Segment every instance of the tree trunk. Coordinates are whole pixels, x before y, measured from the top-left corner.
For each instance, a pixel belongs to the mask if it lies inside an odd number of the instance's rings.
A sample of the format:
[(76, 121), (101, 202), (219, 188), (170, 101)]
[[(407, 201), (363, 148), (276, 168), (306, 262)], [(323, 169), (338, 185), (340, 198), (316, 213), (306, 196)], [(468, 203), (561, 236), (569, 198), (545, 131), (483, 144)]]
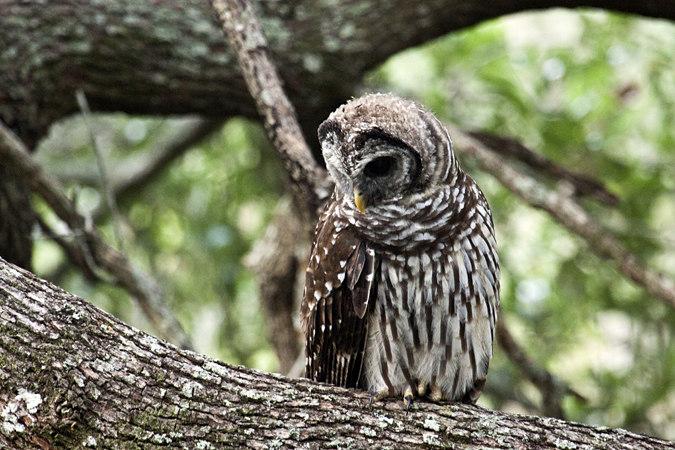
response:
[(467, 405), (416, 403), (407, 414), (399, 401), (379, 402), (369, 409), (369, 394), (228, 365), (190, 351), (185, 351), (130, 327), (83, 300), (0, 259), (0, 448), (24, 449), (89, 448), (260, 448), (431, 448), (610, 448), (675, 449), (672, 443), (618, 429), (600, 428), (552, 419), (508, 414)]
[(0, 164), (0, 255), (8, 261), (31, 271), (32, 245), (32, 231), (35, 217), (31, 208), (26, 206), (30, 204), (30, 190), (24, 181), (14, 173), (11, 167)]

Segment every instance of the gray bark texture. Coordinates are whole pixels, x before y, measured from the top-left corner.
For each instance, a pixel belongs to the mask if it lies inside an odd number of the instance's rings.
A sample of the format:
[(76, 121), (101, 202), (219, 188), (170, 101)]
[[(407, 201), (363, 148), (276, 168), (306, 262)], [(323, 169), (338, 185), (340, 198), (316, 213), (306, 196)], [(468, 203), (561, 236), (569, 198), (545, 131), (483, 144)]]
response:
[(176, 347), (122, 323), (105, 312), (22, 269), (0, 260), (0, 448), (17, 449), (133, 449), (300, 448), (315, 449), (338, 448), (403, 449), (426, 448), (501, 449), (675, 449), (673, 443), (617, 429), (595, 427), (546, 418), (508, 414), (467, 405), (416, 403), (407, 414), (399, 401), (379, 402), (369, 408), (369, 394), (228, 365), (202, 355)]
[[(225, 117), (233, 115), (257, 116), (255, 106), (241, 77), (239, 69), (209, 2), (205, 0), (138, 1), (134, 0), (22, 0), (0, 0), (0, 117), (30, 148), (55, 121), (78, 111), (74, 92), (83, 89), (93, 110), (162, 115), (196, 113), (209, 117)], [(430, 0), (422, 3), (405, 0), (267, 0), (255, 2), (263, 29), (288, 94), (309, 137), (314, 140), (316, 126), (336, 107), (350, 97), (365, 72), (401, 50), (485, 20), (520, 11), (556, 7), (595, 7), (671, 20), (675, 19), (675, 4), (671, 2), (638, 2), (627, 0), (543, 1), (525, 0), (475, 1)]]

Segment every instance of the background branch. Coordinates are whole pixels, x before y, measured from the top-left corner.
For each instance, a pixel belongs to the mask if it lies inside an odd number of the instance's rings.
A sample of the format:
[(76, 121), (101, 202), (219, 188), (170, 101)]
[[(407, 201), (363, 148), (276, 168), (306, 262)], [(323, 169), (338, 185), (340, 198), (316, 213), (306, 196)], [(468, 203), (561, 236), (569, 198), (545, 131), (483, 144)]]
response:
[(538, 366), (526, 353), (523, 348), (519, 345), (510, 333), (504, 314), (501, 314), (497, 326), (496, 335), (499, 346), (527, 379), (536, 386), (542, 397), (541, 411), (545, 416), (565, 419), (562, 405), (562, 401), (565, 396), (571, 395), (583, 401), (585, 398), (573, 390), (563, 381), (558, 378), (542, 367)]
[(172, 127), (164, 133), (152, 149), (148, 150), (147, 157), (142, 163), (133, 158), (123, 162), (117, 167), (118, 176), (113, 187), (116, 197), (122, 201), (143, 189), (168, 168), (170, 164), (222, 127), (223, 121), (219, 119), (191, 118), (179, 127)]
[[(45, 237), (53, 240), (63, 250), (67, 257), (69, 263), (79, 267), (85, 277), (92, 282), (100, 282), (111, 283), (111, 280), (107, 280), (97, 272), (97, 269), (85, 245), (81, 245), (80, 238), (73, 235), (66, 237), (56, 233), (48, 223), (39, 215), (37, 215), (37, 222)], [(54, 279), (60, 278), (59, 272), (63, 272), (68, 266), (62, 263), (55, 271)]]
[(332, 185), (325, 171), (318, 166), (302, 134), (294, 108), (284, 92), (266, 40), (262, 33), (260, 22), (248, 0), (212, 0), (212, 4), (218, 15), (236, 56), (248, 88), (263, 119), (263, 123), (270, 139), (279, 153), (287, 173), (291, 180), (291, 186), (296, 204), (302, 214), (314, 218), (332, 191)]
[[(544, 210), (573, 233), (584, 239), (594, 253), (613, 262), (620, 271), (625, 276), (670, 307), (675, 309), (675, 283), (642, 263), (617, 240), (605, 230), (571, 197), (550, 189), (528, 174), (508, 163), (497, 152), (480, 140), (452, 126), (448, 126), (449, 131), (457, 152), (466, 156), (476, 158), (481, 168), (495, 177), (501, 184), (534, 207)], [(499, 138), (490, 139), (492, 145), (499, 144)]]
[(50, 207), (69, 227), (76, 234), (81, 232), (87, 247), (83, 252), (90, 252), (93, 259), (98, 266), (107, 272), (137, 300), (139, 305), (159, 334), (183, 348), (192, 348), (192, 344), (178, 321), (165, 303), (161, 290), (157, 282), (132, 265), (125, 256), (106, 243), (96, 230), (87, 228), (85, 218), (79, 214), (64, 193), (60, 183), (42, 169), (33, 159), (25, 147), (12, 132), (0, 123), (0, 160), (4, 164), (11, 165), (12, 169), (24, 179), (31, 190), (41, 196)]
[[(139, 154), (133, 155), (112, 164), (108, 174), (114, 195), (120, 204), (137, 194), (154, 181), (175, 161), (223, 126), (223, 121), (218, 119), (207, 119), (199, 117), (187, 117), (177, 121), (172, 121), (171, 126), (159, 126), (152, 147), (144, 150)], [(92, 164), (80, 163), (75, 168), (70, 160), (67, 164), (62, 164), (51, 155), (46, 161), (39, 153), (36, 157), (45, 164), (49, 160), (50, 172), (63, 182), (74, 182), (95, 186), (99, 177), (95, 168)], [(101, 217), (107, 210), (103, 204), (93, 215), (97, 218)]]
[(480, 132), (470, 132), (469, 134), (483, 143), (494, 152), (517, 159), (532, 168), (538, 173), (549, 175), (559, 180), (568, 182), (574, 190), (574, 194), (581, 196), (590, 196), (607, 205), (614, 206), (619, 203), (619, 198), (607, 190), (601, 182), (587, 175), (571, 171), (560, 165), (529, 149), (515, 139), (497, 136)]
[(99, 175), (98, 181), (104, 196), (106, 205), (112, 216), (114, 233), (118, 248), (123, 254), (125, 251), (124, 242), (122, 236), (121, 228), (122, 224), (122, 219), (118, 210), (116, 197), (110, 185), (110, 181), (107, 172), (102, 150), (99, 146), (91, 112), (84, 93), (81, 89), (76, 92), (76, 97), (87, 127), (89, 132), (90, 138), (96, 161)]
[[(282, 198), (276, 206), (274, 219), (246, 257), (245, 263), (254, 273), (259, 288), (262, 305), (267, 321), (269, 339), (275, 349), (279, 362), (279, 373), (289, 375), (297, 359), (302, 356), (304, 362), (304, 354), (300, 341), (299, 333), (295, 325), (298, 310), (297, 301), (300, 296), (297, 287), (299, 277), (304, 284), (304, 274), (307, 263), (305, 259), (309, 242), (306, 237), (310, 234), (308, 222), (301, 222), (294, 212), (287, 198)], [(297, 375), (302, 376), (304, 372), (304, 363), (303, 371)]]

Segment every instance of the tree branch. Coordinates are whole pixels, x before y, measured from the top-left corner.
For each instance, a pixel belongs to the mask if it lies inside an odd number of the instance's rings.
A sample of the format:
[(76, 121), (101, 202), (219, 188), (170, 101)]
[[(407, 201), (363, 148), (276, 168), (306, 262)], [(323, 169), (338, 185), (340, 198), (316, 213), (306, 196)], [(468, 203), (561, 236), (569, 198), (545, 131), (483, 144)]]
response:
[[(77, 111), (73, 92), (80, 88), (85, 91), (93, 110), (120, 111), (136, 114), (178, 114), (195, 113), (214, 118), (242, 115), (255, 118), (255, 108), (241, 77), (230, 48), (222, 43), (222, 35), (209, 4), (202, 0), (165, 0), (161, 2), (139, 2), (135, 0), (120, 0), (113, 2), (54, 0), (47, 2), (3, 0), (0, 5), (0, 61), (4, 70), (0, 75), (0, 117), (32, 148), (52, 123)], [(502, 0), (493, 2), (437, 0), (426, 2), (423, 8), (408, 0), (372, 0), (366, 14), (355, 1), (288, 0), (255, 2), (281, 74), (305, 130), (312, 130), (336, 107), (353, 94), (364, 73), (402, 50), (483, 21), (525, 10), (565, 7), (599, 8), (671, 20), (675, 19), (675, 6), (670, 2), (637, 2), (629, 0), (546, 1)], [(30, 21), (15, 19), (30, 16)]]
[(175, 317), (166, 305), (159, 285), (150, 277), (131, 265), (125, 256), (106, 243), (96, 230), (89, 229), (84, 218), (75, 209), (71, 201), (66, 197), (59, 182), (43, 170), (33, 159), (25, 147), (12, 132), (0, 123), (0, 161), (7, 165), (27, 183), (31, 190), (41, 196), (50, 207), (69, 227), (75, 234), (82, 233), (82, 242), (87, 246), (81, 250), (90, 253), (95, 263), (107, 272), (135, 298), (159, 334), (185, 348), (192, 348), (191, 342)]
[(556, 419), (507, 414), (467, 405), (415, 403), (408, 415), (399, 401), (380, 402), (370, 409), (368, 393), (229, 366), (210, 358), (180, 349), (130, 327), (92, 305), (0, 259), (0, 406), (1, 416), (0, 448), (164, 448), (331, 448), (409, 449), (441, 447), (474, 449), (483, 448), (568, 448), (675, 449), (673, 443), (621, 430), (564, 422)]
[(54, 241), (63, 251), (67, 257), (67, 263), (62, 263), (50, 274), (50, 278), (58, 280), (67, 267), (73, 264), (80, 268), (81, 272), (85, 278), (92, 282), (102, 282), (111, 284), (111, 280), (105, 279), (102, 275), (98, 273), (97, 268), (85, 246), (80, 244), (78, 237), (72, 236), (63, 236), (55, 232), (49, 224), (39, 215), (37, 215), (37, 222), (44, 236)]
[(116, 197), (111, 187), (102, 151), (99, 145), (94, 127), (92, 116), (84, 91), (80, 89), (76, 93), (76, 98), (89, 133), (90, 138), (99, 175), (98, 180), (98, 185), (100, 186), (106, 205), (112, 216), (114, 234), (118, 248), (123, 253), (125, 248), (121, 230), (122, 219), (118, 210)]
[(284, 92), (266, 40), (262, 33), (261, 25), (248, 0), (212, 0), (212, 4), (218, 15), (231, 45), (234, 50), (248, 88), (262, 117), (265, 128), (271, 141), (279, 153), (287, 173), (291, 180), (295, 203), (304, 216), (315, 218), (332, 191), (332, 185), (325, 171), (318, 166), (302, 134), (294, 108)]
[[(261, 301), (267, 321), (269, 339), (275, 349), (279, 362), (279, 372), (288, 376), (294, 364), (302, 352), (298, 331), (295, 325), (298, 309), (296, 302), (298, 297), (297, 282), (299, 270), (303, 273), (306, 266), (306, 257), (300, 257), (299, 254), (306, 253), (308, 241), (307, 237), (310, 233), (309, 221), (301, 222), (294, 212), (287, 197), (278, 201), (273, 221), (268, 226), (263, 237), (259, 239), (246, 257), (244, 263), (253, 273), (259, 286)], [(299, 246), (303, 248), (303, 253), (298, 252)]]
[[(534, 207), (544, 210), (573, 233), (584, 239), (594, 253), (601, 257), (612, 261), (625, 276), (670, 307), (675, 309), (675, 283), (642, 263), (617, 240), (605, 230), (571, 197), (549, 189), (533, 177), (507, 163), (497, 152), (480, 140), (452, 126), (448, 126), (457, 152), (477, 159), (481, 168), (495, 177), (500, 183)], [(499, 139), (495, 138), (491, 143), (498, 146)]]
[(222, 120), (214, 119), (194, 118), (177, 127), (172, 127), (158, 139), (154, 148), (150, 151), (146, 160), (141, 165), (137, 159), (131, 159), (122, 163), (115, 172), (121, 175), (116, 178), (113, 188), (116, 196), (121, 202), (132, 194), (136, 194), (151, 182), (160, 174), (174, 161), (213, 133), (221, 128), (223, 124)]
[[(249, 90), (262, 117), (269, 138), (277, 150), (289, 176), (295, 205), (306, 224), (313, 224), (333, 188), (333, 184), (326, 171), (318, 166), (302, 134), (294, 108), (284, 91), (258, 19), (248, 0), (212, 0), (212, 4), (219, 16), (230, 43), (234, 50)], [(293, 317), (296, 310), (294, 291), (298, 269), (295, 252), (299, 238), (297, 233), (305, 227), (310, 234), (311, 228), (302, 226), (292, 211), (282, 214), (278, 211), (275, 221), (267, 230), (265, 237), (259, 241), (248, 259), (250, 265), (255, 265), (255, 271), (268, 321), (270, 337), (279, 358), (281, 373), (289, 373), (300, 353)]]
[(603, 203), (610, 206), (614, 206), (618, 204), (619, 200), (617, 196), (607, 190), (601, 182), (589, 176), (579, 173), (573, 172), (549, 160), (540, 154), (529, 149), (514, 139), (502, 137), (480, 132), (471, 132), (469, 134), (482, 142), (493, 151), (506, 156), (510, 156), (519, 160), (541, 173), (550, 175), (559, 180), (563, 180), (569, 182), (577, 195), (590, 196)]
[[(141, 191), (169, 166), (174, 161), (183, 155), (190, 149), (197, 145), (214, 132), (222, 127), (223, 121), (216, 119), (207, 119), (196, 117), (181, 119), (179, 123), (172, 122), (170, 126), (159, 126), (153, 147), (143, 151), (141, 155), (135, 155), (115, 163), (110, 172), (110, 179), (115, 198), (120, 202)], [(58, 179), (64, 182), (75, 182), (90, 185), (96, 185), (99, 178), (94, 164), (89, 165), (79, 164), (74, 168), (71, 160), (66, 164), (61, 163), (53, 158), (49, 158), (50, 170)], [(94, 215), (99, 217), (106, 210), (103, 205)]]

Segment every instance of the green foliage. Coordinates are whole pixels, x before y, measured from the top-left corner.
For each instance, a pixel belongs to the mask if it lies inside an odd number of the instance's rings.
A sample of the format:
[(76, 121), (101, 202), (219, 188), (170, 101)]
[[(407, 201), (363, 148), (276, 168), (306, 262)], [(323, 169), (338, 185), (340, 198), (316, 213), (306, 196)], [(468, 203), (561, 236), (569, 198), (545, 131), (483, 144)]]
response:
[[(134, 263), (157, 278), (173, 302), (170, 306), (200, 351), (234, 364), (242, 364), (273, 371), (277, 366), (276, 358), (268, 343), (256, 287), (252, 276), (244, 267), (242, 261), (255, 239), (261, 235), (283, 190), (283, 176), (276, 156), (259, 127), (241, 119), (232, 119), (224, 126), (223, 130), (176, 161), (145, 189), (126, 199), (120, 206), (125, 221), (122, 227), (126, 253)], [(92, 285), (84, 280), (79, 270), (70, 268), (63, 273), (53, 272), (64, 259), (51, 241), (40, 239), (35, 258), (37, 271), (49, 276), (58, 276), (60, 285), (134, 325), (152, 331), (141, 312), (123, 290), (105, 285)], [(99, 121), (102, 129), (106, 129), (103, 148), (111, 152), (105, 156), (113, 170), (119, 162), (140, 155), (153, 145), (159, 128), (176, 124), (116, 117)], [(81, 123), (71, 123), (66, 128), (75, 131), (74, 142), (83, 142), (82, 146), (69, 151), (70, 164), (77, 159), (84, 168), (93, 155)], [(82, 207), (83, 212), (96, 208), (102, 200), (98, 192), (88, 187), (79, 190), (78, 199), (89, 189), (96, 194), (89, 207)], [(112, 222), (108, 219), (100, 226), (110, 242), (115, 242)], [(59, 158), (57, 143), (43, 146), (50, 154), (41, 156), (46, 159)]]
[[(675, 66), (675, 27), (668, 23), (604, 13), (559, 11), (512, 16), (457, 33), (396, 56), (366, 78), (365, 90), (393, 91), (421, 102), (443, 119), (464, 127), (513, 137), (565, 168), (597, 177), (622, 200), (617, 207), (607, 207), (589, 199), (582, 201), (591, 214), (643, 261), (675, 280)], [(566, 381), (588, 401), (567, 398), (564, 405), (568, 419), (631, 429), (675, 439), (675, 312), (624, 278), (613, 265), (590, 253), (585, 243), (540, 211), (533, 210), (471, 164), (464, 165), (486, 193), (494, 213), (502, 265), (502, 309), (513, 333), (532, 359)], [(229, 362), (273, 370), (276, 364), (268, 343), (255, 284), (241, 260), (262, 232), (283, 189), (283, 173), (260, 128), (235, 118), (215, 137), (184, 155), (150, 185), (123, 202), (125, 249), (135, 263), (158, 277), (173, 299), (172, 307), (200, 350)], [(35, 259), (38, 269), (67, 288), (133, 324), (150, 329), (135, 306), (121, 289), (87, 283), (76, 269), (61, 269), (64, 258), (52, 242), (40, 239)], [(481, 401), (491, 407), (520, 412), (536, 412), (540, 395), (497, 348), (488, 379), (488, 391)], [(109, 133), (109, 164), (145, 152), (171, 123), (116, 117), (101, 119)], [(67, 150), (51, 151), (49, 161), (91, 164), (91, 151), (80, 123), (64, 125), (71, 140)], [(101, 197), (96, 186), (80, 189), (80, 201), (96, 204)], [(113, 243), (112, 223), (108, 220), (101, 227)]]

